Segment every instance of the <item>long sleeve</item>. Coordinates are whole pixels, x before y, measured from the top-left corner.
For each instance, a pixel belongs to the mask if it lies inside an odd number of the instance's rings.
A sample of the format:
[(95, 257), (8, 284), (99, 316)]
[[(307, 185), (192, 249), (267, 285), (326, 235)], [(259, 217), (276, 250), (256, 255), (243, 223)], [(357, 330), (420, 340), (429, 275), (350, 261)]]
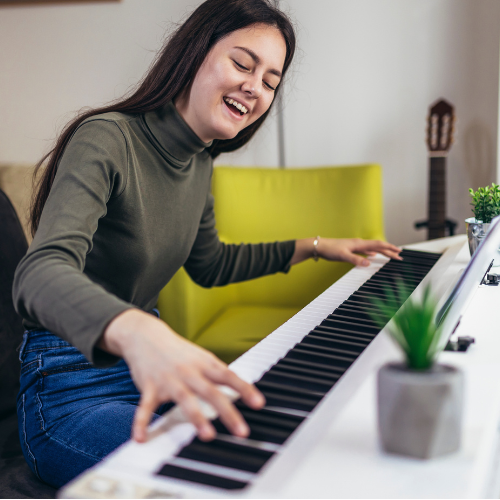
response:
[(214, 204), (214, 197), (209, 194), (196, 239), (188, 259), (184, 266), (191, 278), (198, 284), (205, 287), (221, 286), (227, 284), (251, 279), (278, 272), (287, 272), (290, 268), (290, 261), (295, 250), (295, 240), (281, 242), (252, 244), (225, 244), (220, 241), (215, 227)]
[[(127, 170), (127, 145), (122, 132), (116, 123), (103, 120), (94, 120), (82, 125), (76, 132), (67, 146), (59, 165), (55, 180), (43, 211), (38, 230), (27, 254), (20, 263), (16, 271), (13, 292), (13, 296), (17, 311), (29, 323), (41, 325), (74, 345), (90, 360), (99, 363), (94, 357), (93, 348), (108, 324), (114, 317), (132, 306), (111, 293), (84, 274), (87, 255), (92, 251), (94, 235), (102, 218), (106, 215), (109, 201), (119, 197), (125, 186)], [(108, 355), (106, 363), (111, 361)]]

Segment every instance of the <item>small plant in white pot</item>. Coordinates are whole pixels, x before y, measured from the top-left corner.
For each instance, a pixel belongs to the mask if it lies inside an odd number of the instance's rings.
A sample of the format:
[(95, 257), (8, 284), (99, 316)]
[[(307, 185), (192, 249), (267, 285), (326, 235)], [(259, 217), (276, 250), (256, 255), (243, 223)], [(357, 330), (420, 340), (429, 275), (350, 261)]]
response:
[(492, 186), (480, 187), (475, 191), (470, 187), (469, 192), (472, 199), (471, 205), (474, 216), (465, 220), (470, 252), (471, 257), (482, 240), (486, 235), (489, 230), (491, 221), (495, 217), (500, 215), (500, 186), (492, 182)]
[(377, 381), (378, 397), (378, 421), (382, 446), (388, 452), (423, 459), (444, 455), (458, 450), (460, 443), (463, 390), (463, 374), (457, 368), (436, 363), (436, 358), (441, 350), (440, 327), (436, 324), (437, 302), (432, 296), (429, 286), (425, 289), (421, 300), (408, 299), (394, 316), (395, 293), (404, 300), (409, 294), (401, 283), (395, 291), (386, 290), (386, 300), (376, 299), (372, 301), (378, 310), (371, 315), (383, 327), (388, 317), (395, 316), (387, 328), (390, 334), (405, 355), (405, 362), (388, 363), (380, 368)]

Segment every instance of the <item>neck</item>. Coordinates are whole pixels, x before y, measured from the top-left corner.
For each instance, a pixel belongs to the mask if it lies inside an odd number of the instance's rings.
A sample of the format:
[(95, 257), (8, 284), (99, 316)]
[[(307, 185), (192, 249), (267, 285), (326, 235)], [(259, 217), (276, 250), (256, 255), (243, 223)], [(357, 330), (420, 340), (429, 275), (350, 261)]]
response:
[(191, 109), (189, 105), (189, 90), (184, 90), (175, 98), (173, 102), (176, 109), (179, 114), (187, 124), (200, 139), (202, 141), (206, 143), (211, 142), (214, 138), (204, 137), (208, 134), (204, 134), (196, 125), (196, 121), (192, 115)]

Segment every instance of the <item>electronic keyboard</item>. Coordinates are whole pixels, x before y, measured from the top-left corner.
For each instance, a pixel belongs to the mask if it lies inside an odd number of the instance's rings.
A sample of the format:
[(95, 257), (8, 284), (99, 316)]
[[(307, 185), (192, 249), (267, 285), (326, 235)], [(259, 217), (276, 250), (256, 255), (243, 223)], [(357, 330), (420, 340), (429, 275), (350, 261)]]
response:
[[(397, 293), (389, 294), (395, 311), (401, 306), (407, 295), (417, 296), (428, 283), (442, 294), (451, 286), (459, 270), (455, 263), (458, 254), (464, 250), (464, 238), (446, 239), (459, 242), (453, 245), (434, 243), (435, 251), (402, 249), (403, 261), (390, 260), (382, 256), (372, 258), (370, 267), (353, 269), (288, 321), (230, 365), (240, 377), (255, 384), (266, 398), (266, 406), (258, 411), (248, 408), (239, 399), (235, 403), (250, 427), (249, 438), (234, 437), (228, 432), (209, 405), (204, 404), (204, 412), (211, 418), (218, 434), (212, 442), (204, 442), (196, 438), (194, 426), (188, 423), (178, 408), (174, 408), (151, 426), (149, 440), (144, 445), (129, 441), (96, 466), (70, 483), (59, 492), (60, 497), (150, 497), (154, 496), (189, 497), (244, 497), (279, 496), (281, 486), (297, 466), (301, 458), (321, 437), (324, 427), (333, 421), (368, 375), (387, 358), (393, 359), (399, 355), (386, 334), (373, 319), (374, 297), (388, 301), (388, 289)], [(400, 295), (401, 284), (406, 291), (405, 297)]]

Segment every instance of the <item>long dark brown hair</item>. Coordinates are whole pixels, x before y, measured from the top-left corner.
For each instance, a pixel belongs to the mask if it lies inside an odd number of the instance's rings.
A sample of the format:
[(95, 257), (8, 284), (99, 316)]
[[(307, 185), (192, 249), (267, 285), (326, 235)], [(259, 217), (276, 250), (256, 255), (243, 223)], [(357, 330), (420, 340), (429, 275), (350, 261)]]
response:
[[(30, 213), (31, 232), (33, 236), (37, 230), (43, 208), (48, 197), (57, 171), (58, 164), (69, 141), (80, 124), (91, 116), (112, 111), (135, 114), (141, 114), (157, 109), (175, 98), (183, 90), (189, 87), (201, 65), (212, 47), (221, 39), (234, 31), (256, 24), (264, 24), (275, 27), (282, 33), (286, 46), (286, 55), (283, 70), (283, 78), (290, 65), (295, 51), (295, 36), (293, 27), (286, 15), (272, 5), (269, 0), (207, 0), (196, 9), (190, 16), (168, 39), (162, 50), (158, 53), (149, 70), (132, 93), (106, 106), (85, 111), (81, 113), (63, 129), (54, 146), (37, 164), (34, 177), (35, 187)], [(213, 158), (217, 157), (220, 153), (234, 151), (248, 142), (260, 127), (270, 112), (270, 107), (259, 119), (241, 131), (233, 139), (223, 140), (214, 140), (208, 151)], [(37, 180), (39, 171), (42, 165), (46, 166)], [(275, 99), (280, 88), (278, 86), (275, 93)]]

